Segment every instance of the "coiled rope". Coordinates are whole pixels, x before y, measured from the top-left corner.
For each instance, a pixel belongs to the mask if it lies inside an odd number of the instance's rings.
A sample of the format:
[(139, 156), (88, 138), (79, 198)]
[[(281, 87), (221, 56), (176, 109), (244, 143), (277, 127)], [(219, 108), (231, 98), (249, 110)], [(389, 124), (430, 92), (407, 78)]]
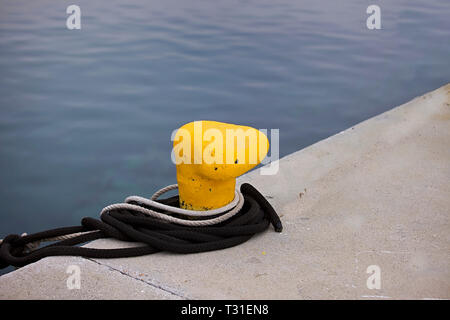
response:
[[(9, 235), (0, 241), (0, 269), (10, 265), (20, 267), (49, 256), (81, 256), (91, 258), (115, 258), (139, 256), (164, 251), (179, 253), (195, 253), (222, 249), (238, 245), (249, 240), (252, 236), (266, 230), (271, 223), (277, 232), (282, 232), (282, 224), (276, 212), (266, 199), (250, 184), (244, 183), (236, 193), (233, 201), (224, 207), (206, 211), (195, 211), (178, 208), (178, 196), (158, 200), (161, 195), (178, 187), (177, 185), (170, 185), (156, 192), (150, 199), (134, 196), (126, 198), (125, 203), (109, 205), (101, 211), (100, 220), (88, 217), (83, 218), (80, 226), (64, 227), (31, 234)], [(141, 242), (139, 246), (129, 248), (109, 249), (98, 249), (75, 246), (101, 238), (113, 238), (124, 241)], [(41, 248), (40, 243), (58, 241)]]

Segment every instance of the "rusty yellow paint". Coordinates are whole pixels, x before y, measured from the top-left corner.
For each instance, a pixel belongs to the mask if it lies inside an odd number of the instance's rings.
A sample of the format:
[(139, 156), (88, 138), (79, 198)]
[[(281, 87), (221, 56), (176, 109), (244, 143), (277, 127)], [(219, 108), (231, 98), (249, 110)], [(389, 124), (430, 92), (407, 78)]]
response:
[(249, 127), (213, 121), (196, 121), (185, 124), (177, 130), (174, 140), (174, 153), (176, 164), (180, 201), (180, 208), (195, 210), (208, 210), (221, 207), (233, 201), (236, 182), (236, 178), (258, 165), (265, 157), (269, 148), (269, 143), (265, 134), (259, 130)]

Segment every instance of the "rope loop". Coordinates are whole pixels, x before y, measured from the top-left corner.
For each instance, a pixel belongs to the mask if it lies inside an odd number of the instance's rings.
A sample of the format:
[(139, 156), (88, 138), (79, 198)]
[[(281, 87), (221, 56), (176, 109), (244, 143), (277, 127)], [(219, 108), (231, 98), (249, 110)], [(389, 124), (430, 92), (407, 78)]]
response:
[[(245, 183), (236, 192), (234, 200), (224, 207), (207, 211), (197, 211), (181, 209), (178, 205), (179, 197), (175, 196), (159, 200), (160, 196), (171, 190), (177, 189), (178, 185), (171, 185), (157, 191), (150, 199), (134, 196), (126, 198), (124, 203), (110, 205), (101, 210), (100, 219), (88, 217), (83, 218), (80, 226), (64, 227), (31, 234), (11, 234), (0, 241), (0, 269), (11, 265), (20, 267), (50, 256), (81, 256), (91, 258), (111, 258), (134, 257), (164, 251), (179, 253), (193, 253), (224, 249), (238, 245), (249, 240), (252, 236), (266, 230), (271, 223), (277, 233), (282, 231), (281, 220), (269, 202), (251, 184)], [(101, 238), (113, 238), (124, 241), (138, 242), (142, 245), (130, 248), (110, 249), (98, 249), (75, 246)], [(41, 242), (55, 242), (41, 248)]]

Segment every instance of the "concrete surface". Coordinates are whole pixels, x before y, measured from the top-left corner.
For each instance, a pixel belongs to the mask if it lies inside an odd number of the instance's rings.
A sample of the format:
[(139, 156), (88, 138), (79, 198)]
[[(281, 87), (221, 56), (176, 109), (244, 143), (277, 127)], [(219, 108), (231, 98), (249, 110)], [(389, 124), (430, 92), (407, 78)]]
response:
[[(49, 258), (0, 277), (0, 299), (54, 298), (69, 299), (132, 299), (136, 298), (207, 299), (254, 299), (450, 299), (450, 84), (440, 88), (282, 159), (278, 174), (273, 176), (261, 176), (258, 170), (241, 177), (239, 182), (248, 181), (262, 191), (280, 214), (284, 225), (283, 234), (276, 233), (271, 229), (240, 246), (219, 251), (185, 255), (162, 253), (142, 257), (119, 259)], [(79, 265), (81, 272), (81, 289), (68, 290), (66, 268), (70, 265)], [(372, 264), (380, 267), (381, 289), (368, 289), (366, 282), (370, 275), (366, 271)], [(99, 240), (88, 246), (105, 248), (130, 245), (112, 240)]]

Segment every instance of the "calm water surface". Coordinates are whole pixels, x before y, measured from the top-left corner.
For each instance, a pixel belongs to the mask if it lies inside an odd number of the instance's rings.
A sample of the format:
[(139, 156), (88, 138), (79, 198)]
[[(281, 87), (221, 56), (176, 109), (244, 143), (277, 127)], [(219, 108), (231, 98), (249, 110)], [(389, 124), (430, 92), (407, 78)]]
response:
[[(175, 168), (170, 159), (171, 131), (188, 121), (207, 119), (248, 125), (258, 128), (280, 128), (280, 155), (291, 153), (444, 84), (450, 81), (450, 4), (449, 0), (345, 1), (258, 0), (252, 1), (174, 1), (162, 0), (100, 1), (0, 0), (0, 204), (0, 238), (9, 233), (35, 232), (44, 229), (78, 224), (83, 216), (97, 216), (102, 207), (132, 194), (149, 195), (158, 188), (175, 182)], [(80, 5), (82, 13), (82, 30), (70, 31), (65, 28), (66, 7), (71, 4)], [(366, 8), (371, 4), (379, 4), (382, 15), (382, 30), (367, 30), (366, 25)]]

